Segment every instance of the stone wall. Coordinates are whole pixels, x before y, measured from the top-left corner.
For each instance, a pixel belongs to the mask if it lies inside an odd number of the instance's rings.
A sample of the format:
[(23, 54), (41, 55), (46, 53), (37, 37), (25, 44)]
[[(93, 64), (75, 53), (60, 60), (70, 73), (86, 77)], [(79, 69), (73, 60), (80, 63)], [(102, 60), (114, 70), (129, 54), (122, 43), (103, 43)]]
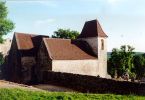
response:
[(53, 84), (54, 84), (67, 87), (81, 92), (98, 93), (107, 93), (124, 94), (130, 94), (145, 95), (145, 84), (143, 83), (136, 83), (124, 81), (117, 81), (109, 79), (95, 77), (93, 76), (82, 75), (66, 73), (55, 72), (49, 71), (45, 71), (43, 74), (43, 83), (48, 84), (46, 83)]
[[(104, 76), (104, 79), (107, 75), (108, 77), (107, 70), (107, 42), (106, 38), (102, 37), (104, 38), (100, 37), (98, 37), (98, 56), (99, 64), (100, 72), (102, 72), (101, 75)], [(104, 42), (104, 47), (103, 48), (105, 49), (102, 50), (102, 45), (101, 40), (105, 41)]]
[[(34, 73), (32, 73), (34, 69), (35, 68), (33, 68), (35, 64), (36, 66), (36, 62), (34, 57), (22, 57), (21, 60), (21, 70), (22, 74), (21, 72), (24, 84), (26, 82), (32, 81), (32, 74)], [(19, 67), (20, 67), (20, 66), (19, 65)]]
[(37, 80), (38, 82), (42, 80), (43, 80), (42, 77), (43, 71), (50, 70), (52, 70), (52, 60), (50, 59), (46, 48), (44, 42), (42, 42), (39, 50), (37, 56), (37, 60), (35, 70), (35, 74), (37, 78)]
[[(85, 38), (79, 39), (85, 41), (92, 47), (93, 51), (97, 56), (98, 58), (98, 62), (97, 66), (99, 66), (100, 76), (105, 78), (108, 77), (107, 70), (107, 43), (106, 38), (102, 37), (88, 37), (90, 38)], [(101, 42), (103, 40), (104, 44), (103, 51), (102, 48), (102, 43)]]
[(4, 69), (2, 71), (3, 74), (5, 79), (8, 80), (16, 82), (20, 82), (22, 80), (21, 75), (21, 68), (20, 70), (21, 62), (20, 64), (21, 60), (20, 55), (17, 49), (17, 46), (15, 36), (12, 41), (11, 50), (10, 48), (9, 54), (6, 58), (4, 65)]
[(61, 72), (72, 73), (76, 74), (89, 75), (95, 76), (100, 75), (101, 77), (101, 74), (99, 70), (99, 67), (96, 65), (98, 65), (98, 61), (97, 59), (95, 60), (88, 59), (84, 60), (53, 60), (52, 63), (52, 71), (57, 72)]

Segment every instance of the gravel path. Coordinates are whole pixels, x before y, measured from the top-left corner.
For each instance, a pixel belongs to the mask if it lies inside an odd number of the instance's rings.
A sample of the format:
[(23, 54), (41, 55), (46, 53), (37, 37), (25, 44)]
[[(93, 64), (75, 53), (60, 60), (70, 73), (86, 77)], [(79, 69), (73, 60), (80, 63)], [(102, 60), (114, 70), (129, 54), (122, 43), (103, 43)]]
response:
[(54, 92), (77, 92), (73, 90), (68, 88), (58, 86), (46, 84), (42, 84), (30, 86), (22, 84), (20, 84), (16, 83), (3, 80), (0, 80), (0, 88), (18, 88), (31, 90), (38, 91), (43, 91), (44, 90)]
[(35, 87), (22, 84), (20, 84), (16, 83), (3, 80), (0, 80), (0, 88), (19, 88), (32, 90), (36, 91), (40, 91), (42, 89), (35, 88)]

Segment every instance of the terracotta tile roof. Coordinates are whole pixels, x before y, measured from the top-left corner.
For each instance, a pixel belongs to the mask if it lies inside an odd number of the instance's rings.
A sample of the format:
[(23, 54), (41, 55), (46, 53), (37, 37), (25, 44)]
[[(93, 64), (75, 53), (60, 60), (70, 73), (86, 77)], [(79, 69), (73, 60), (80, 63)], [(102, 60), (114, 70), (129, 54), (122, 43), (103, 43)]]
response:
[(102, 29), (100, 24), (99, 24), (98, 20), (94, 20), (90, 21), (87, 21), (84, 26), (81, 33), (78, 37), (78, 38), (82, 38), (93, 37), (107, 37), (107, 36)]
[(18, 46), (18, 49), (21, 50), (25, 50), (34, 48), (34, 46), (31, 38), (35, 36), (36, 35), (27, 34), (23, 33), (19, 33), (15, 32), (16, 41)]
[(21, 56), (32, 56), (30, 57), (34, 56), (32, 57), (36, 56), (39, 49), (40, 44), (41, 46), (42, 38), (45, 37), (49, 37), (47, 36), (41, 35), (37, 35), (31, 34), (21, 33), (15, 32), (14, 37), (15, 35), (16, 41), (18, 48), (17, 47), (18, 50), (21, 54)]
[(38, 35), (31, 34), (25, 33), (21, 33), (15, 32), (16, 41), (18, 46), (18, 49), (21, 50), (26, 50), (35, 48), (39, 49), (38, 48), (40, 45), (43, 37), (48, 37), (50, 36)]
[(69, 39), (59, 39), (49, 38), (45, 38), (43, 39), (48, 52), (51, 59), (60, 60), (74, 60), (89, 59), (97, 59), (97, 57), (93, 56), (90, 54), (89, 54), (86, 52), (81, 48), (80, 49), (80, 45), (81, 47), (84, 47), (79, 44), (79, 45), (75, 45), (78, 44), (77, 41), (73, 41)]

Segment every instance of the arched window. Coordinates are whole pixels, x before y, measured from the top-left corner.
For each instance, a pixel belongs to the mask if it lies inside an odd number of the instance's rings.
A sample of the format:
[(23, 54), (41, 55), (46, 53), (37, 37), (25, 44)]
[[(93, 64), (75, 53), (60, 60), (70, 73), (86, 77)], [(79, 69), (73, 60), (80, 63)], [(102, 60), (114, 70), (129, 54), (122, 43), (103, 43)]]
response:
[(101, 39), (101, 50), (104, 50), (104, 41), (105, 40)]

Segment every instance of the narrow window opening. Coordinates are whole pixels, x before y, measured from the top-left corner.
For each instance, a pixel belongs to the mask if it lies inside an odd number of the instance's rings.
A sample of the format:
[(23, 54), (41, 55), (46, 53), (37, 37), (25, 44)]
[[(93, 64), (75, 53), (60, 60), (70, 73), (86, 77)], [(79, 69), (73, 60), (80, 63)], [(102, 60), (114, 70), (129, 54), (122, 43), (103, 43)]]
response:
[(101, 39), (101, 50), (104, 50), (104, 41), (105, 40)]

